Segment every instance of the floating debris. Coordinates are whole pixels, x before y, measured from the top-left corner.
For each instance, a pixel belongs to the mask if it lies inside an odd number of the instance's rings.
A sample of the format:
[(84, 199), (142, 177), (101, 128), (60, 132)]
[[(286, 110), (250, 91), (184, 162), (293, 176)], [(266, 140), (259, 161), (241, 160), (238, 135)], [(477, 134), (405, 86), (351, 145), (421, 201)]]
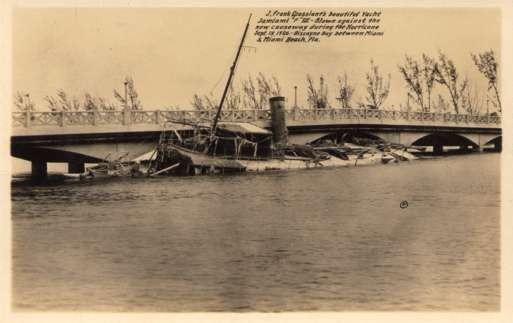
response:
[(124, 153), (118, 157), (113, 159), (109, 159), (109, 155), (105, 157), (106, 162), (100, 163), (94, 166), (86, 168), (84, 173), (80, 174), (79, 178), (82, 179), (102, 178), (111, 177), (125, 177), (129, 176), (133, 177), (142, 176), (146, 171), (141, 170), (141, 166), (139, 162), (135, 161), (130, 161), (124, 160), (129, 153)]

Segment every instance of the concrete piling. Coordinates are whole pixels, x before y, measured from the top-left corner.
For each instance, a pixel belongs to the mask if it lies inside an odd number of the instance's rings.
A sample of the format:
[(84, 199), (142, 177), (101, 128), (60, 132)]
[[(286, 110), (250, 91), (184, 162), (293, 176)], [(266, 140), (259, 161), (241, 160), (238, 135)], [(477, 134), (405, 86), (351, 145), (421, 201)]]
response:
[(85, 171), (85, 165), (83, 162), (75, 161), (70, 161), (72, 162), (68, 162), (68, 173), (77, 174), (84, 173)]
[(31, 163), (31, 178), (35, 180), (40, 180), (46, 178), (48, 174), (46, 161), (37, 160), (33, 160)]
[(494, 143), (494, 149), (498, 152), (502, 152), (502, 139), (498, 140)]
[(443, 144), (439, 143), (435, 143), (433, 146), (433, 153), (436, 155), (442, 155), (443, 153)]

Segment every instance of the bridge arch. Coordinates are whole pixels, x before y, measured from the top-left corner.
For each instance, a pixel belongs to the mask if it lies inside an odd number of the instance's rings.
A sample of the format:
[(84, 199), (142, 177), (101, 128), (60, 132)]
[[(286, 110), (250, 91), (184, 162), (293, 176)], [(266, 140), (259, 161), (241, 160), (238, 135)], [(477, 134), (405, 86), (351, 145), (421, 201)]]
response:
[(499, 141), (502, 141), (502, 135), (499, 135), (489, 140), (485, 143), (485, 145), (489, 145)]
[(123, 156), (125, 159), (130, 160), (150, 151), (155, 148), (155, 143), (151, 142), (137, 142), (133, 143), (99, 143), (94, 145), (82, 144), (75, 144), (48, 146), (42, 146), (27, 144), (11, 145), (11, 156), (32, 162), (32, 176), (35, 178), (44, 178), (47, 174), (47, 162), (64, 163), (68, 163), (68, 169), (69, 173), (82, 173), (85, 169), (85, 163), (98, 163), (110, 159), (115, 159)]
[(87, 163), (97, 163), (103, 161), (101, 158), (99, 158), (81, 153), (55, 148), (27, 146), (29, 147), (12, 147), (11, 151), (11, 155), (14, 157), (30, 161), (58, 162), (69, 162), (73, 161)]
[(411, 145), (416, 146), (433, 146), (433, 152), (438, 154), (443, 153), (444, 146), (458, 146), (462, 150), (467, 150), (478, 149), (480, 145), (466, 136), (460, 134), (450, 133), (430, 133), (419, 138), (411, 143)]
[(485, 146), (493, 145), (495, 150), (500, 151), (502, 151), (502, 135), (499, 135), (494, 138), (487, 141), (484, 145)]
[(360, 138), (393, 143), (402, 144), (409, 147), (414, 142), (426, 136), (430, 135), (430, 133), (424, 132), (391, 132), (369, 131), (365, 131), (354, 129), (345, 129), (335, 132), (314, 134), (310, 134), (310, 138), (311, 140), (303, 142), (303, 144), (310, 143), (318, 143), (325, 141), (340, 142), (352, 137)]
[(107, 156), (113, 157), (114, 155), (126, 154), (126, 159), (132, 159), (150, 151), (155, 148), (155, 142), (136, 142), (132, 143), (97, 143), (93, 145), (87, 144), (66, 144), (50, 146), (28, 145), (30, 144), (11, 145), (11, 156), (27, 160), (43, 160), (49, 162), (67, 162), (75, 160), (80, 160), (86, 163), (97, 163), (106, 160)]
[(68, 163), (68, 173), (82, 173), (85, 169), (85, 163), (97, 163), (102, 161), (102, 159), (76, 152), (45, 147), (25, 146), (19, 147), (11, 147), (11, 155), (14, 157), (26, 160), (31, 162), (32, 170), (31, 174), (33, 179), (39, 179), (46, 178), (47, 174), (47, 162), (53, 162), (61, 163), (65, 162)]
[(324, 142), (328, 142), (337, 143), (350, 140), (353, 138), (364, 139), (368, 139), (378, 141), (385, 141), (387, 140), (378, 135), (371, 132), (366, 131), (350, 130), (345, 130), (339, 131), (329, 133), (319, 134), (315, 139), (304, 143), (310, 143), (312, 144)]
[(401, 144), (407, 146), (426, 146), (433, 147), (433, 152), (438, 153), (442, 153), (445, 147), (452, 146), (454, 150), (464, 151), (483, 150), (486, 145), (494, 145), (496, 150), (501, 150), (501, 135), (493, 134), (456, 133), (448, 132), (423, 132), (409, 131), (405, 132), (397, 131), (378, 131), (355, 129), (340, 129), (342, 130), (327, 132), (316, 132), (301, 134), (294, 134), (288, 138), (290, 142), (296, 144), (314, 144), (324, 142), (336, 144), (346, 141), (353, 142), (353, 138), (374, 140)]

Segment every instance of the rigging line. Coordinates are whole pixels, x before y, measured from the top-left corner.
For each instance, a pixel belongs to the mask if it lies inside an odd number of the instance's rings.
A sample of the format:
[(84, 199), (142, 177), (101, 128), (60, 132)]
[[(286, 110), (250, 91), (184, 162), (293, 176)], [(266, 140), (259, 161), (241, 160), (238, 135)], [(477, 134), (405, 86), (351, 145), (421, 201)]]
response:
[[(229, 61), (228, 63), (218, 79), (213, 87), (209, 92), (209, 94), (213, 94), (214, 91), (218, 86), (226, 74), (227, 71), (229, 71), (230, 63)], [(253, 50), (254, 53), (256, 53), (257, 49), (255, 46), (242, 46), (242, 50), (245, 51), (251, 52)]]
[(229, 67), (231, 63), (229, 62), (223, 70), (219, 78), (210, 91), (209, 94), (212, 94), (214, 90), (215, 90), (222, 80), (226, 74), (226, 73), (229, 69)]

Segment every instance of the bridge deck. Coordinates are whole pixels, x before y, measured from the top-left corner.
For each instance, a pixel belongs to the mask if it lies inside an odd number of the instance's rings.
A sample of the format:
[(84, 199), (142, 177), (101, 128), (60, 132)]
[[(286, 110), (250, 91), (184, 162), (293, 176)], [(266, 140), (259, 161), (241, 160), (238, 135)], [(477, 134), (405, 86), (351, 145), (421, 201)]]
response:
[[(144, 110), (132, 111), (84, 111), (62, 112), (13, 112), (13, 136), (32, 136), (97, 133), (147, 132), (162, 131), (164, 123), (171, 121), (208, 122), (213, 118), (213, 111), (174, 111), (160, 110), (148, 111)], [(354, 109), (304, 109), (295, 108), (286, 111), (286, 120), (289, 127), (310, 128), (349, 125), (373, 125), (377, 127), (412, 128), (451, 128), (455, 130), (468, 129), (486, 129), (500, 131), (501, 120), (499, 116), (485, 115), (459, 115), (444, 113), (432, 113), (378, 110)], [(227, 110), (222, 112), (221, 120), (231, 122), (250, 122), (262, 127), (270, 127), (270, 110)]]
[[(207, 123), (212, 120), (214, 111), (127, 111), (16, 112), (12, 116), (13, 130), (11, 140), (11, 156), (33, 161), (33, 176), (37, 178), (46, 176), (46, 162), (68, 162), (70, 171), (84, 170), (84, 163), (104, 160), (112, 153), (128, 153), (127, 158), (131, 159), (152, 150), (162, 130), (166, 128), (169, 121), (184, 121), (196, 123)], [(457, 140), (463, 147), (468, 148), (469, 144), (480, 148), (501, 136), (501, 117), (488, 115), (478, 116), (379, 110), (351, 109), (324, 109), (320, 110), (295, 108), (286, 111), (286, 122), (291, 134), (289, 138), (292, 142), (303, 144), (340, 130), (355, 130), (373, 133), (387, 141), (409, 145), (431, 134), (436, 134), (433, 144), (434, 151), (443, 151), (444, 140)], [(249, 122), (262, 127), (270, 127), (270, 110), (228, 110), (222, 112), (221, 120), (231, 122)], [(190, 126), (175, 124), (174, 128), (179, 130), (191, 129)], [(499, 151), (502, 145), (499, 139), (494, 144)]]

